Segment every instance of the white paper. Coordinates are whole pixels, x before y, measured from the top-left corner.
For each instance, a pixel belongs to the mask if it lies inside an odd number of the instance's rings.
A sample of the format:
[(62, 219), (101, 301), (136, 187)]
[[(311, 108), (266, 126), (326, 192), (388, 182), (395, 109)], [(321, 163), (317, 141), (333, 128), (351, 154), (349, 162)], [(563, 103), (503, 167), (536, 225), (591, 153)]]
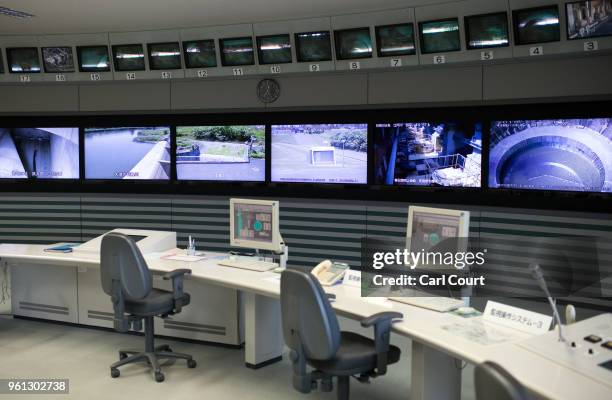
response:
[(203, 260), (206, 257), (200, 256), (179, 255), (173, 255), (171, 256), (167, 256), (163, 259), (176, 261), (191, 262), (195, 262)]
[(495, 327), (495, 324), (488, 323), (480, 317), (469, 319), (463, 321), (442, 326), (442, 329), (462, 338), (485, 346), (495, 345), (522, 340), (527, 336), (519, 331)]

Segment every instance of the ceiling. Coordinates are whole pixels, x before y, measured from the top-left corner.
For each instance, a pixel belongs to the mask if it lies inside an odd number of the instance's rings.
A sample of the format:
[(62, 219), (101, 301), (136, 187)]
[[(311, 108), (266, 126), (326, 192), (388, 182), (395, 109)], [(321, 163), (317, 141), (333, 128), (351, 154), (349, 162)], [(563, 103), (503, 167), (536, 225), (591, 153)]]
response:
[(411, 7), (417, 5), (448, 2), (448, 0), (209, 0), (0, 0), (0, 6), (35, 14), (34, 18), (21, 19), (0, 15), (0, 34), (47, 34), (134, 31), (258, 22), (347, 14), (377, 10)]

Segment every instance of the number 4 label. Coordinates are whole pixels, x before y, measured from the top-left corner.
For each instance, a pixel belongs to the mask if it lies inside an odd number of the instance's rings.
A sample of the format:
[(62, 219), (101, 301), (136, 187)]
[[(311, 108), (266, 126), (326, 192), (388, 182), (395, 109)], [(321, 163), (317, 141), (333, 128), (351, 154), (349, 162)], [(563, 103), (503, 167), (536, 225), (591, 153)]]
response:
[(532, 56), (539, 56), (544, 54), (542, 46), (538, 46), (534, 47), (530, 47), (529, 51), (529, 55)]

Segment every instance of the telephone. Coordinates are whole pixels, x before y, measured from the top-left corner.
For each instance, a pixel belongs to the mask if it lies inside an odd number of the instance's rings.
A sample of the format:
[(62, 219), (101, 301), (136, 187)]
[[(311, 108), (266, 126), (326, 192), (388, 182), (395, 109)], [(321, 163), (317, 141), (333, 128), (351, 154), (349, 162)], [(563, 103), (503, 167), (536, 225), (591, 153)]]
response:
[(325, 286), (329, 286), (333, 285), (343, 278), (344, 274), (349, 268), (348, 264), (344, 263), (339, 263), (333, 262), (329, 260), (324, 260), (312, 269), (311, 273), (318, 279), (321, 284)]

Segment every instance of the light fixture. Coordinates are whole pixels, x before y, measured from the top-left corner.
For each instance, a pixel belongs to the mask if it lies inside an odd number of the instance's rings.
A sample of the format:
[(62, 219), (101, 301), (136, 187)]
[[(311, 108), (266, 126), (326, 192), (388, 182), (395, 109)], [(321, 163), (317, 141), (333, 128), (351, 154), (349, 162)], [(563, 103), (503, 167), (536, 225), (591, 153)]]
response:
[(0, 14), (3, 15), (16, 18), (21, 18), (21, 19), (34, 17), (34, 15), (26, 12), (16, 10), (9, 8), (1, 6), (0, 7)]

